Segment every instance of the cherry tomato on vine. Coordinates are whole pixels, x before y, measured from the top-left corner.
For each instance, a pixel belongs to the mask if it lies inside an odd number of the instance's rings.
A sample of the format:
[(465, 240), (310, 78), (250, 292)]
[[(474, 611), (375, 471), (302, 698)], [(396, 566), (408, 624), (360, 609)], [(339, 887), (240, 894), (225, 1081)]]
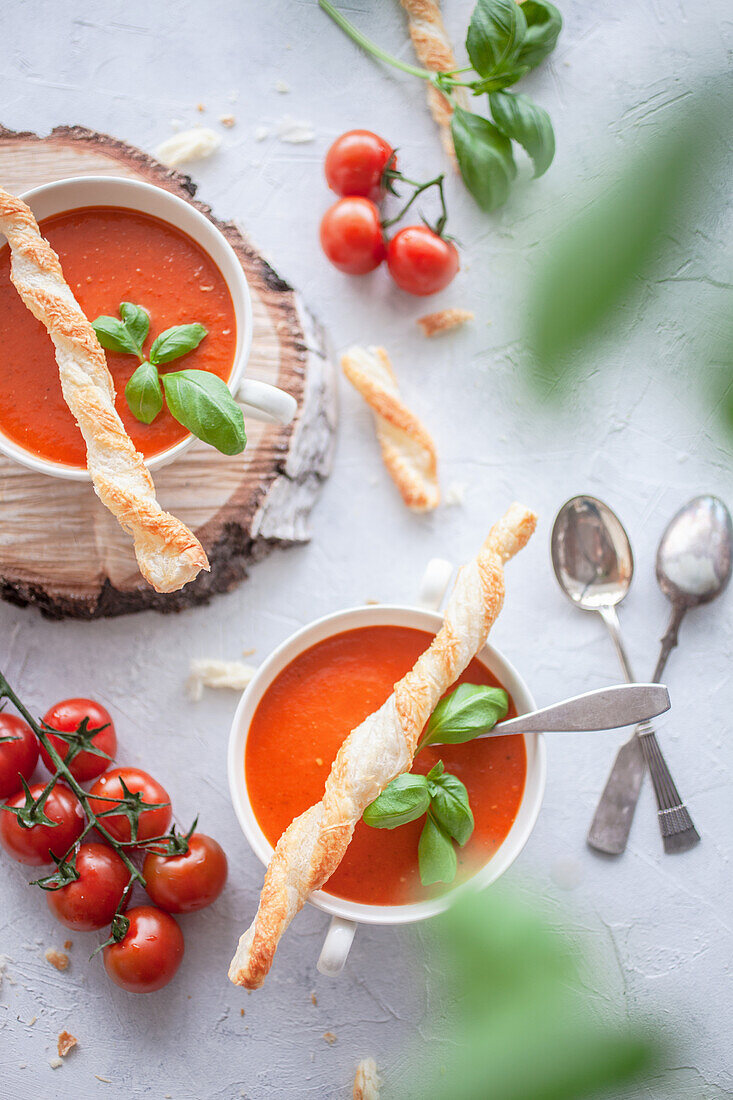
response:
[[(93, 739), (94, 746), (106, 753), (112, 759), (107, 759), (85, 751), (80, 752), (70, 764), (69, 769), (74, 777), (81, 782), (91, 780), (102, 774), (109, 766), (115, 755), (117, 747), (117, 738), (112, 720), (107, 710), (100, 704), (92, 700), (83, 698), (70, 698), (57, 703), (47, 711), (43, 720), (45, 724), (56, 730), (66, 733), (72, 733), (76, 731), (84, 718), (88, 718), (88, 727), (90, 731), (105, 726)], [(70, 746), (61, 738), (48, 734), (49, 739), (61, 757), (65, 759)], [(46, 749), (41, 745), (41, 754), (44, 764), (52, 772), (56, 770)]]
[[(13, 858), (26, 865), (39, 866), (52, 862), (51, 854), (62, 857), (82, 833), (86, 819), (81, 805), (71, 790), (62, 783), (57, 782), (43, 805), (44, 812), (55, 826), (39, 824), (24, 828), (15, 815), (0, 809), (0, 842)], [(24, 806), (25, 793), (21, 792), (5, 804), (14, 807)], [(45, 784), (39, 783), (30, 787), (31, 797), (36, 798), (44, 791)]]
[(130, 872), (118, 854), (106, 844), (95, 842), (84, 842), (80, 846), (75, 859), (75, 866), (80, 878), (58, 889), (46, 891), (46, 900), (51, 913), (64, 925), (72, 930), (85, 931), (97, 930), (111, 923), (130, 878)]
[(122, 989), (135, 993), (146, 993), (155, 991), (166, 985), (174, 976), (178, 969), (184, 953), (184, 942), (183, 935), (176, 921), (169, 914), (151, 906), (137, 906), (126, 913), (131, 925), (121, 942), (107, 945), (103, 952), (104, 965), (109, 978)]
[(387, 263), (392, 277), (400, 288), (415, 296), (427, 296), (444, 289), (452, 280), (459, 269), (458, 251), (453, 243), (439, 236), (425, 225), (404, 227), (390, 240), (387, 252)]
[[(36, 766), (39, 750), (38, 742), (35, 735), (26, 722), (14, 715), (2, 712), (0, 716), (0, 799), (7, 799), (22, 789), (21, 775), (24, 779), (29, 780)], [(5, 736), (13, 740), (4, 741)]]
[(357, 196), (342, 198), (326, 211), (321, 222), (320, 233), (321, 245), (326, 256), (338, 269), (348, 274), (366, 274), (377, 268), (385, 257), (386, 251), (377, 207), (368, 199)]
[(184, 855), (166, 856), (151, 852), (146, 855), (143, 867), (143, 875), (146, 881), (146, 889), (152, 901), (168, 912), (177, 913), (193, 912), (209, 905), (222, 893), (227, 877), (227, 860), (224, 851), (216, 841), (206, 835), (195, 833), (188, 839), (188, 850)]
[[(170, 824), (172, 815), (169, 795), (160, 783), (143, 770), (133, 767), (117, 767), (102, 775), (90, 790), (89, 795), (91, 809), (97, 815), (114, 808), (115, 803), (111, 799), (124, 799), (123, 782), (131, 794), (140, 793), (144, 802), (153, 804), (164, 803), (159, 809), (141, 810), (138, 820), (137, 841), (144, 841), (165, 834)], [(131, 829), (130, 822), (123, 812), (102, 818), (101, 824), (118, 841), (127, 842), (131, 840)]]
[[(325, 176), (330, 189), (342, 196), (361, 196), (377, 202), (384, 197), (383, 173), (394, 152), (389, 143), (375, 133), (367, 130), (354, 129), (339, 136), (330, 147), (325, 160)], [(391, 166), (396, 167), (396, 158)]]

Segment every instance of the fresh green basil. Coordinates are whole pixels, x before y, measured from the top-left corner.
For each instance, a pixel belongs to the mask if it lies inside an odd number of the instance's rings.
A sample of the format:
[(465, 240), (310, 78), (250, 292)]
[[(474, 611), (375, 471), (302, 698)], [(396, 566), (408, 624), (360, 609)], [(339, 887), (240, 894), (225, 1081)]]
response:
[(150, 319), (146, 310), (138, 305), (127, 302), (121, 302), (119, 311), (125, 326), (135, 342), (138, 353), (142, 354), (142, 348), (149, 333)]
[(156, 367), (150, 363), (146, 361), (137, 368), (125, 386), (125, 395), (129, 407), (135, 418), (146, 424), (150, 424), (162, 409), (163, 399), (159, 375)]
[(506, 716), (508, 709), (508, 696), (504, 689), (480, 685), (462, 684), (449, 695), (439, 702), (428, 723), (420, 747), (436, 743), (457, 744), (467, 742), (491, 729)]
[(175, 360), (196, 348), (207, 334), (207, 329), (199, 323), (174, 326), (166, 330), (156, 338), (150, 350), (150, 360), (154, 365), (163, 364)]
[(138, 346), (132, 334), (123, 321), (110, 316), (101, 315), (92, 324), (98, 339), (103, 348), (110, 351), (138, 355)]
[(432, 813), (428, 813), (418, 844), (418, 859), (421, 882), (425, 886), (441, 882), (449, 884), (454, 880), (457, 870), (457, 856), (452, 840), (435, 820)]
[(552, 124), (548, 113), (532, 101), (527, 95), (498, 91), (489, 95), (491, 113), (498, 128), (510, 138), (518, 142), (533, 160), (536, 178), (540, 176), (551, 166), (555, 151), (555, 139)]
[(474, 818), (469, 803), (468, 793), (464, 784), (453, 774), (445, 773), (429, 782), (431, 812), (443, 830), (456, 840), (460, 846), (464, 846), (471, 837), (474, 827)]
[(430, 804), (430, 795), (427, 778), (423, 775), (408, 773), (396, 777), (364, 811), (363, 819), (370, 827), (392, 829), (417, 819), (427, 812)]
[(510, 140), (487, 119), (456, 106), (451, 121), (451, 131), (459, 167), (465, 183), (479, 205), (486, 210), (492, 210), (505, 202), (508, 196), (511, 182), (516, 176), (517, 169), (513, 158)]
[(519, 53), (519, 62), (531, 68), (535, 67), (554, 50), (563, 24), (561, 13), (554, 5), (546, 0), (523, 0), (522, 11), (526, 21), (527, 29)]
[[(217, 376), (207, 371), (189, 369), (162, 375), (162, 380), (169, 409), (174, 417), (196, 436), (225, 454), (232, 455), (242, 452), (246, 445), (246, 436), (242, 411), (234, 400), (225, 382)], [(203, 327), (199, 326), (180, 326), (185, 327)]]
[(473, 67), (483, 78), (512, 68), (512, 64), (518, 57), (527, 29), (526, 19), (521, 6), (514, 0), (478, 0), (472, 15), (467, 34), (466, 48)]

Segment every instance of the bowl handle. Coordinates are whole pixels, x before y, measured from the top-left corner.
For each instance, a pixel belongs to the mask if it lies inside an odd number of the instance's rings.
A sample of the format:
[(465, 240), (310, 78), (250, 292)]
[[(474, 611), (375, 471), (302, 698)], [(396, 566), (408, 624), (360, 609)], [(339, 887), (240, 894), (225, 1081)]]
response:
[(422, 578), (420, 585), (418, 599), (418, 605), (426, 610), (437, 611), (441, 605), (453, 572), (453, 564), (445, 559), (435, 558), (429, 561)]
[(297, 401), (292, 395), (269, 384), (258, 380), (245, 378), (239, 385), (236, 396), (246, 405), (249, 412), (257, 419), (286, 426), (292, 421), (297, 411)]
[(320, 973), (330, 977), (335, 977), (341, 973), (346, 962), (357, 927), (357, 922), (334, 916), (331, 920), (317, 965), (317, 969)]

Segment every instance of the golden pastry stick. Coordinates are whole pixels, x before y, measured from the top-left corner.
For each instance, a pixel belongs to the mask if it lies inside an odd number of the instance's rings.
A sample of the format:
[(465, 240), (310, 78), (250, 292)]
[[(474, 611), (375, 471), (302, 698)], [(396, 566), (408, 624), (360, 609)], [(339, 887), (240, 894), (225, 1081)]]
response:
[(280, 938), (313, 891), (322, 888), (341, 862), (364, 810), (396, 776), (410, 769), (421, 732), (437, 703), (481, 649), (504, 601), (504, 564), (524, 546), (535, 529), (536, 515), (515, 503), (492, 529), (478, 556), (461, 570), (444, 614), (443, 626), (409, 673), (398, 683), (389, 699), (346, 738), (337, 755), (326, 782), (323, 800), (294, 820), (279, 839), (267, 870), (257, 913), (249, 929), (242, 936), (229, 970), (230, 981), (252, 990), (261, 986), (270, 968)]
[[(435, 72), (456, 70), (458, 65), (443, 22), (439, 0), (399, 0), (408, 15), (408, 27), (417, 56), (424, 67)], [(441, 141), (445, 150), (456, 164), (455, 153), (450, 128), (453, 109), (448, 99), (432, 86), (428, 85), (427, 98), (430, 111), (439, 128)], [(468, 93), (465, 89), (458, 87), (452, 93), (459, 106), (467, 109), (469, 105)]]
[(437, 454), (433, 440), (418, 418), (405, 406), (400, 397), (396, 378), (385, 350), (378, 347), (366, 348), (352, 347), (342, 357), (341, 363), (345, 375), (373, 409), (377, 434), (384, 462), (407, 507), (416, 512), (432, 511), (440, 503), (440, 492), (437, 476)]
[(116, 410), (114, 384), (97, 336), (66, 282), (56, 253), (41, 235), (35, 218), (26, 204), (0, 187), (0, 231), (6, 236), (12, 252), (11, 279), (30, 312), (44, 324), (54, 345), (64, 399), (74, 416), (87, 446), (87, 464), (96, 494), (134, 540), (135, 551), (142, 576), (159, 592), (177, 591), (209, 565), (205, 551), (191, 531), (179, 520), (162, 510), (155, 497), (154, 484), (141, 454), (136, 451)]

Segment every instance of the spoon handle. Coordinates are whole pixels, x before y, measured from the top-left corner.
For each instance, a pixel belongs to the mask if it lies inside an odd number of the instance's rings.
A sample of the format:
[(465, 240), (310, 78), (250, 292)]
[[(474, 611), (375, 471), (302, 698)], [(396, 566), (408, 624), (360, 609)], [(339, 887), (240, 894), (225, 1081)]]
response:
[(479, 737), (488, 737), (522, 733), (581, 732), (607, 730), (645, 721), (667, 711), (670, 705), (667, 689), (661, 685), (651, 684), (624, 684), (593, 690), (535, 711), (501, 722)]

